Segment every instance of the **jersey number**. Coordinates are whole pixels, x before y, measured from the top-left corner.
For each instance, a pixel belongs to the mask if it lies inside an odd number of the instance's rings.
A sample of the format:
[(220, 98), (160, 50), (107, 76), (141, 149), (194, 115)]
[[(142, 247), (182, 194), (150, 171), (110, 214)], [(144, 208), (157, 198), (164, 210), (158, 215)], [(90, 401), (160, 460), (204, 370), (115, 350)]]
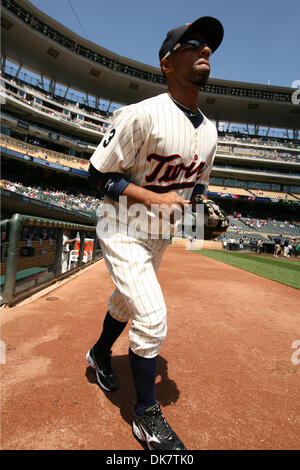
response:
[(105, 140), (103, 142), (103, 147), (107, 147), (110, 142), (114, 136), (116, 131), (115, 129), (112, 129), (109, 134), (109, 137)]

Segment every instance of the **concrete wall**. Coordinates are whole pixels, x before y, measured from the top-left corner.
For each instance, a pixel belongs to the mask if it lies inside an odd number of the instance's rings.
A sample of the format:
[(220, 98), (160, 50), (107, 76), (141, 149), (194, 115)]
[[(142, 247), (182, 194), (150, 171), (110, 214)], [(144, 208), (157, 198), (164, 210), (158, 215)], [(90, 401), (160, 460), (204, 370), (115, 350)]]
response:
[(193, 244), (188, 240), (187, 239), (177, 238), (173, 237), (175, 238), (172, 238), (172, 242), (171, 246), (182, 247), (182, 248), (191, 249), (200, 249), (205, 248), (203, 249), (223, 250), (222, 243), (223, 242), (211, 240), (213, 241), (205, 240), (206, 241), (200, 240), (195, 240)]

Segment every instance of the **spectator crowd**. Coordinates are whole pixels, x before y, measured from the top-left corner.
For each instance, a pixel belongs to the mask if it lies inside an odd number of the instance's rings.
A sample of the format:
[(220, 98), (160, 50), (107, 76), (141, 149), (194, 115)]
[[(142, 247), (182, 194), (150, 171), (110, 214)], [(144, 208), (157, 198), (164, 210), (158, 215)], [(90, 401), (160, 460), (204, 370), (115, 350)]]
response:
[(27, 182), (27, 185), (25, 178), (23, 181), (11, 179), (3, 179), (2, 177), (0, 184), (1, 187), (7, 190), (21, 194), (29, 198), (45, 201), (66, 209), (78, 212), (84, 212), (93, 217), (95, 217), (98, 206), (102, 204), (103, 201), (97, 196), (71, 186), (62, 188), (52, 186), (39, 183), (35, 185)]

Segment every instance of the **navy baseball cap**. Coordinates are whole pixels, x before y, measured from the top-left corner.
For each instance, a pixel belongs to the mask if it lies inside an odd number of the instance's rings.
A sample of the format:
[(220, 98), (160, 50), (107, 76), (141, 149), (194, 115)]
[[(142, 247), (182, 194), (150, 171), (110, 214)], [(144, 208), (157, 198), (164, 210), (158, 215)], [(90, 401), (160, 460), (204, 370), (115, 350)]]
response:
[(203, 36), (203, 37), (211, 47), (213, 53), (217, 49), (222, 41), (224, 33), (223, 27), (219, 20), (215, 18), (206, 16), (208, 17), (202, 17), (191, 23), (176, 28), (169, 31), (159, 51), (159, 59), (161, 60), (180, 40), (184, 39), (185, 35), (189, 33), (196, 32), (200, 32)]

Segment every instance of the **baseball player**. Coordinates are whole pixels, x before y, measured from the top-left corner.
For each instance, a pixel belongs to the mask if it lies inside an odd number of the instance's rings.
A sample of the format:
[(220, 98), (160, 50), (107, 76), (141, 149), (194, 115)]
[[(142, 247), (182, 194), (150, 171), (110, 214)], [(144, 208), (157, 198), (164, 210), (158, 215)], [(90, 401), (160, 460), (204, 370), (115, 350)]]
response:
[(63, 233), (63, 245), (61, 259), (61, 273), (64, 273), (68, 271), (68, 265), (70, 252), (70, 248), (69, 245), (74, 242), (75, 242), (76, 239), (69, 239), (68, 237), (69, 233), (68, 230), (64, 230)]
[(275, 247), (274, 250), (274, 255), (272, 256), (278, 257), (279, 253), (281, 253), (282, 250), (281, 249), (282, 238), (280, 235), (278, 238), (278, 236), (274, 238)]
[[(210, 71), (209, 58), (219, 46), (223, 38), (223, 27), (219, 21), (211, 17), (203, 17), (193, 22), (169, 31), (159, 51), (160, 66), (168, 82), (168, 91), (157, 96), (119, 109), (114, 113), (111, 125), (90, 160), (89, 178), (93, 187), (102, 191), (105, 196), (104, 202), (112, 206), (114, 216), (118, 222), (118, 229), (107, 235), (99, 234), (101, 248), (108, 270), (116, 287), (108, 302), (108, 311), (104, 320), (102, 332), (97, 342), (87, 353), (87, 361), (95, 370), (99, 385), (106, 391), (115, 391), (119, 388), (118, 380), (111, 364), (111, 348), (130, 319), (129, 340), (129, 356), (136, 393), (136, 403), (133, 422), (134, 435), (152, 450), (183, 450), (185, 446), (164, 418), (155, 394), (155, 382), (158, 354), (167, 331), (166, 316), (167, 311), (160, 285), (157, 279), (157, 272), (169, 240), (159, 236), (151, 236), (152, 232), (143, 227), (139, 233), (124, 230), (126, 223), (121, 215), (120, 198), (127, 196), (129, 208), (134, 204), (140, 204), (151, 221), (156, 218), (152, 206), (167, 207), (172, 216), (174, 207), (183, 207), (191, 202), (195, 195), (207, 200), (206, 191), (217, 145), (217, 129), (197, 107), (199, 89), (207, 82)], [(139, 216), (130, 214), (130, 221)]]

